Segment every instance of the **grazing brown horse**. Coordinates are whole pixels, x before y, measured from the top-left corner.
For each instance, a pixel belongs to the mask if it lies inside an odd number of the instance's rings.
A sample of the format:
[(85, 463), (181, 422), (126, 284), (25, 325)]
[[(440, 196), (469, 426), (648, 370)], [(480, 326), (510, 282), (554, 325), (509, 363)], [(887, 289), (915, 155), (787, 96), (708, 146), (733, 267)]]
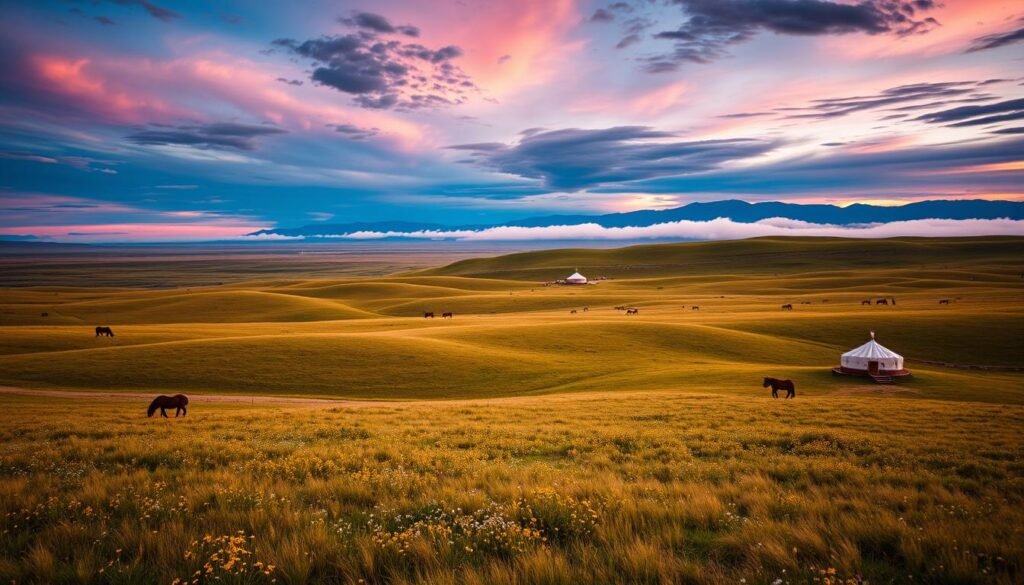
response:
[(950, 300), (948, 299), (941, 299), (940, 301), (939, 299), (939, 304), (950, 304)]
[(110, 327), (100, 326), (95, 327), (95, 334), (97, 337), (100, 336), (114, 337), (114, 333)]
[(453, 313), (451, 312), (445, 312), (442, 314), (442, 318), (453, 318)]
[(883, 298), (884, 299), (878, 299), (875, 304), (878, 305), (889, 305), (889, 304), (888, 300)]
[(871, 301), (869, 300), (862, 300), (861, 303), (862, 307), (864, 305), (871, 305)]
[(793, 310), (793, 308), (792, 304), (784, 304), (780, 306), (782, 310)]
[(639, 310), (635, 308), (629, 308), (631, 309), (627, 309), (625, 314), (628, 315), (637, 315), (639, 314)]
[(577, 310), (573, 309), (574, 310), (570, 310), (570, 314), (576, 314), (577, 312)]
[(433, 319), (435, 316), (433, 312), (425, 312), (424, 314), (424, 318), (429, 318)]
[(167, 418), (168, 416), (165, 409), (170, 408), (175, 408), (176, 412), (175, 416), (187, 416), (187, 407), (189, 400), (187, 396), (182, 394), (178, 394), (173, 396), (159, 395), (150, 404), (147, 411), (147, 416), (152, 417), (157, 409), (159, 409), (161, 416)]
[(695, 305), (696, 306), (691, 306), (691, 310), (700, 310), (700, 307)]
[(765, 377), (763, 381), (763, 387), (772, 387), (772, 398), (778, 398), (778, 390), (783, 389), (787, 391), (785, 399), (795, 398), (795, 384), (790, 380), (782, 380), (769, 377)]

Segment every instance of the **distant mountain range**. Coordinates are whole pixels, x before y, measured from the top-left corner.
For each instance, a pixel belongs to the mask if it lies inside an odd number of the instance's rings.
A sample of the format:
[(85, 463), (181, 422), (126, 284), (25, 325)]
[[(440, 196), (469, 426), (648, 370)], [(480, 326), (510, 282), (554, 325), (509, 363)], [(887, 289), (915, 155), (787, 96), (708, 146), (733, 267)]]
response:
[(751, 223), (770, 218), (784, 218), (818, 224), (847, 225), (888, 223), (900, 221), (931, 219), (1003, 219), (1024, 220), (1024, 202), (977, 200), (942, 200), (915, 202), (900, 206), (882, 206), (859, 204), (841, 207), (835, 205), (770, 202), (750, 203), (738, 199), (703, 203), (698, 202), (667, 210), (649, 210), (601, 215), (555, 215), (535, 217), (489, 225), (461, 225), (457, 226), (420, 222), (398, 221), (360, 222), (336, 224), (314, 224), (296, 228), (278, 228), (261, 230), (248, 235), (275, 235), (296, 237), (337, 236), (363, 232), (407, 232), (442, 230), (479, 230), (498, 226), (543, 227), (560, 225), (597, 224), (606, 227), (640, 227), (679, 221), (708, 221), (724, 217), (738, 223)]

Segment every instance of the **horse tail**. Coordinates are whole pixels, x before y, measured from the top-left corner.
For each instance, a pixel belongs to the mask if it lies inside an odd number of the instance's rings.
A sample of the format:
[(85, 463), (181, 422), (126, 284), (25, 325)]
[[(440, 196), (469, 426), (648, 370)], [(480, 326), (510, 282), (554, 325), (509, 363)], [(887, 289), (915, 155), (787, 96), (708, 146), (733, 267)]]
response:
[(152, 417), (157, 409), (159, 408), (158, 403), (160, 399), (158, 396), (150, 404), (147, 410), (147, 416)]

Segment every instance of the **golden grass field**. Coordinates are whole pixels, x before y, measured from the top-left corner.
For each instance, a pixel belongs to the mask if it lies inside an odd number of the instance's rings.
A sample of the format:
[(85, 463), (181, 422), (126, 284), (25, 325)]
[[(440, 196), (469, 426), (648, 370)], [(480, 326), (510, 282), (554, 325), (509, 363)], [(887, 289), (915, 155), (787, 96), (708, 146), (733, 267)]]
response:
[[(0, 289), (0, 385), (45, 392), (0, 392), (0, 583), (267, 583), (835, 583), (1015, 583), (1024, 580), (1024, 375), (1024, 249), (1023, 238), (884, 240), (778, 239), (524, 253), (378, 277), (328, 277), (286, 272), (217, 286), (189, 286), (187, 268), (154, 263), (145, 270), (181, 284), (166, 290), (35, 285)], [(829, 374), (841, 352), (865, 342), (871, 329), (883, 344), (905, 355), (914, 378), (891, 388)], [(193, 397), (188, 418), (145, 419), (146, 395), (183, 392)], [(798, 399), (773, 401), (759, 383), (765, 375), (795, 380)], [(588, 287), (541, 286), (576, 270), (609, 279)], [(896, 297), (897, 306), (860, 306), (862, 298)], [(320, 400), (275, 402), (248, 397), (285, 396)], [(96, 325), (112, 326), (116, 338), (95, 338)], [(640, 308), (636, 317), (614, 310), (619, 304)], [(234, 402), (203, 400), (212, 395), (235, 395)]]

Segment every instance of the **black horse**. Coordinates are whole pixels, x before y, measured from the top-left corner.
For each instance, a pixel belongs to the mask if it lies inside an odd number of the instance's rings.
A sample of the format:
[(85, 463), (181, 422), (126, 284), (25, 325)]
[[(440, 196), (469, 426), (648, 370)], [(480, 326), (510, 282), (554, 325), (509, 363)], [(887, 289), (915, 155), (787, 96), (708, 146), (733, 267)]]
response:
[(795, 398), (795, 384), (790, 380), (782, 380), (769, 377), (765, 377), (763, 381), (763, 387), (772, 387), (772, 398), (778, 398), (778, 392), (781, 388), (787, 391), (786, 398)]
[(187, 396), (182, 394), (178, 394), (173, 396), (159, 395), (150, 404), (147, 411), (147, 416), (152, 417), (158, 408), (161, 416), (167, 418), (166, 408), (176, 408), (176, 417), (180, 415), (187, 416), (187, 407), (189, 400)]
[(100, 336), (114, 337), (114, 333), (110, 327), (102, 326), (97, 326), (95, 329), (95, 334), (97, 337)]

